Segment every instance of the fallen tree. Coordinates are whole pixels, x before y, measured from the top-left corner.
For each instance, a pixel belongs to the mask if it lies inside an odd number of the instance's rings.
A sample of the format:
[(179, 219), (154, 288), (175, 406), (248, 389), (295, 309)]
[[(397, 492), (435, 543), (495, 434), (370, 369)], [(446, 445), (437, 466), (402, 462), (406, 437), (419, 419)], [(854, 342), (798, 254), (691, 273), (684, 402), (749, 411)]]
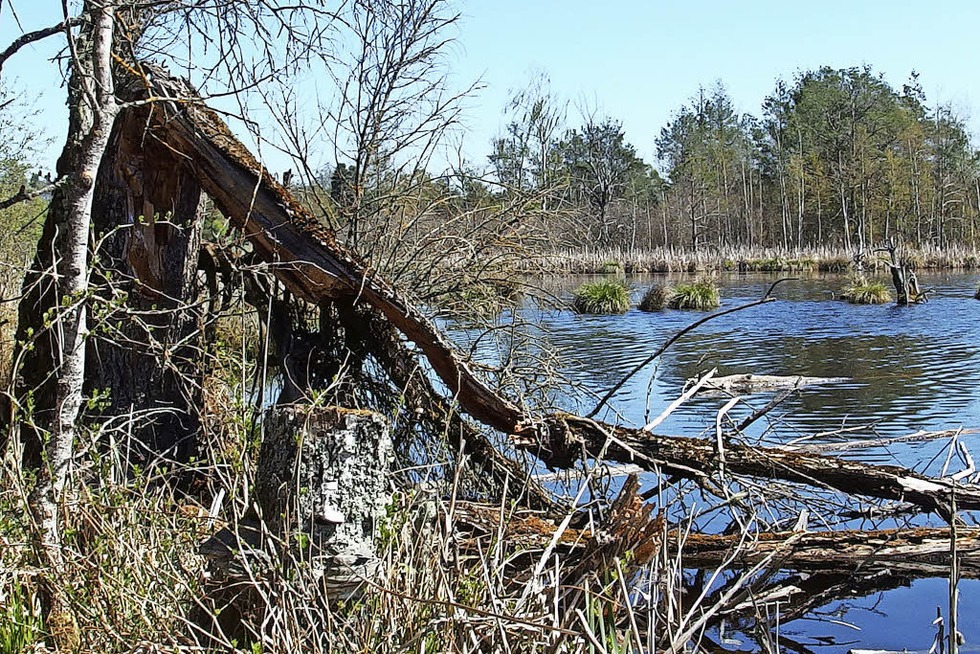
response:
[[(126, 91), (129, 101), (150, 102), (148, 121), (153, 135), (191, 160), (202, 188), (251, 243), (258, 255), (268, 262), (271, 272), (294, 294), (313, 303), (344, 297), (356, 299), (372, 307), (419, 348), (461, 409), (471, 417), (512, 437), (513, 444), (538, 456), (550, 468), (569, 468), (584, 457), (641, 465), (648, 470), (697, 480), (726, 473), (776, 479), (834, 489), (842, 493), (909, 502), (949, 518), (949, 500), (954, 491), (960, 510), (980, 509), (980, 488), (943, 479), (933, 479), (900, 467), (871, 465), (816, 454), (693, 439), (659, 436), (568, 414), (534, 417), (521, 410), (515, 403), (492, 390), (470, 367), (437, 328), (415, 307), (336, 240), (332, 232), (289, 194), (230, 132), (218, 115), (199, 102), (193, 89), (159, 69), (147, 67), (148, 75), (130, 78)], [(485, 446), (480, 446), (484, 456), (491, 456)]]

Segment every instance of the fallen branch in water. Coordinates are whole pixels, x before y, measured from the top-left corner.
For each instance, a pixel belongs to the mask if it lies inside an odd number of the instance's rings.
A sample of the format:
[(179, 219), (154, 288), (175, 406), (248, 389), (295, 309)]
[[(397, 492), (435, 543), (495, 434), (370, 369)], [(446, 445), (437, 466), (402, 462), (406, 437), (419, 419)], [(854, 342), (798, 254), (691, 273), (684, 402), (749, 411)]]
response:
[(775, 281), (761, 298), (752, 302), (716, 312), (702, 318), (683, 328), (672, 336), (652, 354), (638, 364), (603, 396), (592, 411), (585, 416), (590, 419), (597, 415), (618, 390), (633, 376), (660, 356), (679, 339), (686, 334), (706, 323), (720, 317), (776, 300), (771, 295), (777, 285), (785, 281), (791, 281), (797, 278), (782, 278)]
[[(934, 479), (898, 466), (868, 464), (811, 453), (772, 447), (753, 447), (730, 441), (724, 445), (725, 469), (729, 474), (780, 480), (832, 489), (847, 494), (908, 502), (925, 511), (935, 512), (947, 519), (950, 515), (949, 498), (954, 489), (960, 510), (980, 510), (980, 487), (961, 483), (948, 479)], [(719, 469), (719, 453), (716, 443), (705, 439), (661, 436), (634, 429), (610, 425), (568, 414), (555, 414), (548, 417), (532, 431), (511, 435), (515, 446), (533, 452), (550, 468), (570, 468), (583, 457), (595, 457), (614, 462), (636, 464), (651, 472), (664, 473), (698, 481), (716, 476)]]

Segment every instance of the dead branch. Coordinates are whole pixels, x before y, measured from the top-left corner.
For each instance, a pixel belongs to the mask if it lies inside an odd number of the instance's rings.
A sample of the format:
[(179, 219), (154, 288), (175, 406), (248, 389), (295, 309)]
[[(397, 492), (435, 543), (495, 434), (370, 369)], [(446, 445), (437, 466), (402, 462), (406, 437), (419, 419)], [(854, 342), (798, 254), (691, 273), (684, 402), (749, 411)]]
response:
[[(539, 456), (550, 467), (569, 468), (585, 454), (690, 478), (708, 478), (718, 471), (716, 445), (696, 439), (663, 437), (566, 414), (556, 414), (533, 420), (478, 378), (436, 327), (354, 254), (338, 243), (333, 235), (253, 158), (215, 113), (198, 102), (168, 101), (153, 105), (152, 120), (155, 136), (193, 162), (204, 190), (243, 233), (290, 292), (311, 302), (340, 297), (360, 299), (376, 309), (397, 329), (416, 344), (466, 413), (475, 419), (512, 436), (514, 444)], [(726, 469), (732, 474), (776, 479), (831, 488), (844, 493), (911, 502), (928, 511), (949, 515), (948, 498), (955, 487), (961, 510), (980, 509), (980, 489), (947, 480), (934, 480), (900, 467), (871, 465), (773, 448), (755, 448), (733, 443), (726, 445)], [(143, 97), (196, 98), (192, 87), (158, 69), (150, 69), (151, 88), (146, 90), (141, 77), (131, 80), (129, 92), (133, 100)], [(687, 331), (715, 317), (770, 301), (775, 283), (760, 300), (705, 317), (672, 337), (646, 361), (651, 361)], [(622, 382), (609, 391), (592, 413), (596, 413), (620, 386)]]
[(43, 39), (68, 30), (72, 27), (79, 24), (79, 18), (70, 18), (70, 19), (49, 27), (25, 33), (16, 39), (6, 48), (0, 54), (0, 72), (2, 72), (2, 68), (6, 61), (25, 46)]
[(338, 243), (333, 233), (290, 195), (231, 133), (217, 114), (196, 100), (197, 94), (188, 84), (155, 67), (147, 67), (151, 88), (147, 89), (139, 77), (130, 78), (125, 100), (142, 100), (151, 97), (188, 99), (183, 102), (168, 100), (153, 105), (152, 120), (154, 135), (194, 163), (203, 189), (227, 217), (248, 238), (257, 254), (270, 264), (271, 270), (291, 293), (313, 303), (339, 297), (356, 297), (373, 306), (422, 351), (437, 373), (470, 416), (503, 432), (513, 432), (525, 417), (514, 403), (498, 395), (473, 373), (436, 327), (353, 253)]
[[(949, 518), (949, 496), (955, 489), (958, 507), (963, 510), (980, 510), (980, 488), (946, 479), (933, 479), (898, 466), (876, 465), (772, 447), (752, 447), (738, 443), (725, 443), (725, 467), (730, 474), (775, 479), (833, 489), (846, 494), (909, 502), (926, 511), (934, 511)], [(634, 463), (652, 472), (660, 472), (690, 479), (709, 478), (718, 472), (718, 451), (714, 442), (696, 438), (668, 437), (602, 423), (568, 414), (547, 416), (536, 432), (514, 434), (511, 442), (538, 455), (551, 468), (569, 468), (584, 455), (595, 457), (604, 454), (605, 459), (621, 463)]]
[[(780, 566), (794, 570), (842, 572), (860, 567), (866, 573), (870, 570), (890, 570), (917, 577), (947, 576), (949, 570), (951, 529), (947, 528), (911, 528), (868, 531), (850, 530), (804, 533), (784, 532), (758, 534), (748, 545), (739, 536), (690, 533), (683, 543), (683, 562), (694, 567), (717, 565), (728, 558), (736, 548), (742, 547), (738, 559), (740, 564), (754, 564), (775, 552)], [(958, 528), (956, 536), (958, 557), (963, 574), (971, 578), (980, 578), (980, 528)], [(787, 546), (787, 540), (794, 535), (799, 537)]]
[(58, 188), (61, 183), (61, 180), (48, 184), (40, 188), (28, 190), (25, 185), (21, 185), (17, 193), (7, 198), (0, 201), (0, 210), (6, 209), (18, 203), (32, 200), (44, 194), (52, 192)]

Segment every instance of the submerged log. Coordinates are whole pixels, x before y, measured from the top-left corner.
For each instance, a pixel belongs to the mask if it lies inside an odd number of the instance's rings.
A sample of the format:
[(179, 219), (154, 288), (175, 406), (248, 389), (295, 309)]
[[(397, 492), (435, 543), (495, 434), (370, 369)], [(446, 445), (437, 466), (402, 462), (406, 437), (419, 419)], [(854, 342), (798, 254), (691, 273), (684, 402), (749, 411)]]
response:
[(799, 375), (793, 376), (761, 375), (751, 374), (739, 374), (713, 378), (704, 385), (704, 391), (721, 391), (742, 394), (747, 394), (806, 387), (807, 386), (821, 384), (842, 383), (850, 381), (846, 378), (838, 377), (811, 377)]
[[(845, 569), (861, 567), (865, 572), (887, 570), (915, 577), (943, 577), (949, 573), (951, 532), (950, 528), (907, 528), (865, 531), (851, 530), (812, 532), (769, 532), (757, 534), (747, 541), (736, 535), (710, 535), (693, 533), (684, 538), (681, 548), (684, 564), (696, 567), (719, 565), (737, 552), (737, 564), (754, 564), (775, 553), (778, 566), (800, 571), (826, 571), (841, 572)], [(958, 527), (956, 531), (956, 549), (962, 576), (969, 578), (980, 578), (980, 528)]]

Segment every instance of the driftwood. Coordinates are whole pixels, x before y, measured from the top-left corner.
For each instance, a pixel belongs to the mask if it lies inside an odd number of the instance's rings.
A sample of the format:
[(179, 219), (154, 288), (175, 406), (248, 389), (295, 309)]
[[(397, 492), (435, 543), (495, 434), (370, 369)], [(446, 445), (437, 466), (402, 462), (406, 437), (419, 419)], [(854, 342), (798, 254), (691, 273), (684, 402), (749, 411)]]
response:
[(909, 502), (926, 511), (934, 511), (945, 517), (951, 516), (950, 497), (955, 491), (957, 507), (962, 510), (980, 510), (980, 487), (947, 479), (933, 479), (898, 466), (876, 465), (772, 447), (752, 447), (737, 443), (723, 443), (720, 451), (716, 442), (703, 439), (661, 436), (634, 429), (611, 425), (569, 414), (561, 414), (548, 417), (538, 430), (543, 436), (520, 434), (511, 437), (516, 446), (531, 450), (551, 468), (568, 468), (585, 456), (598, 457), (614, 462), (636, 464), (651, 472), (661, 472), (689, 479), (700, 480), (717, 476), (722, 467), (730, 474), (781, 480), (833, 489), (846, 494)]
[[(861, 567), (864, 573), (883, 570), (916, 577), (946, 576), (949, 570), (951, 533), (949, 528), (909, 528), (866, 531), (858, 530), (764, 533), (756, 535), (747, 542), (741, 541), (739, 536), (692, 534), (683, 539), (682, 551), (684, 564), (696, 567), (720, 565), (737, 549), (741, 550), (737, 559), (739, 564), (754, 564), (774, 553), (779, 566), (801, 571), (840, 571)], [(980, 578), (980, 528), (958, 528), (956, 532), (957, 552), (962, 576), (966, 578)]]
[[(944, 576), (949, 573), (950, 528), (922, 528), (804, 532), (763, 532), (751, 536), (691, 533), (684, 534), (665, 526), (662, 518), (633, 508), (628, 521), (620, 520), (621, 510), (610, 510), (610, 520), (594, 532), (588, 528), (566, 528), (557, 536), (557, 549), (565, 558), (566, 565), (579, 565), (584, 559), (598, 565), (587, 553), (594, 551), (599, 542), (626, 542), (635, 562), (645, 564), (664, 545), (670, 557), (680, 556), (685, 567), (698, 568), (724, 565), (751, 566), (771, 557), (774, 568), (810, 572), (852, 573), (860, 568), (866, 574), (888, 571), (912, 578)], [(475, 538), (500, 534), (510, 550), (531, 554), (542, 551), (555, 539), (557, 528), (553, 522), (528, 512), (511, 515), (502, 525), (500, 507), (463, 502), (457, 505), (454, 518), (463, 544)], [(958, 527), (956, 533), (958, 561), (963, 578), (980, 578), (980, 528)], [(629, 505), (627, 489), (617, 501), (620, 507)], [(621, 525), (629, 525), (628, 533), (621, 533)]]
[(800, 375), (794, 376), (760, 375), (756, 374), (738, 374), (713, 378), (704, 385), (704, 392), (719, 391), (742, 394), (747, 394), (799, 388), (821, 384), (842, 383), (850, 380), (839, 377), (809, 377)]

